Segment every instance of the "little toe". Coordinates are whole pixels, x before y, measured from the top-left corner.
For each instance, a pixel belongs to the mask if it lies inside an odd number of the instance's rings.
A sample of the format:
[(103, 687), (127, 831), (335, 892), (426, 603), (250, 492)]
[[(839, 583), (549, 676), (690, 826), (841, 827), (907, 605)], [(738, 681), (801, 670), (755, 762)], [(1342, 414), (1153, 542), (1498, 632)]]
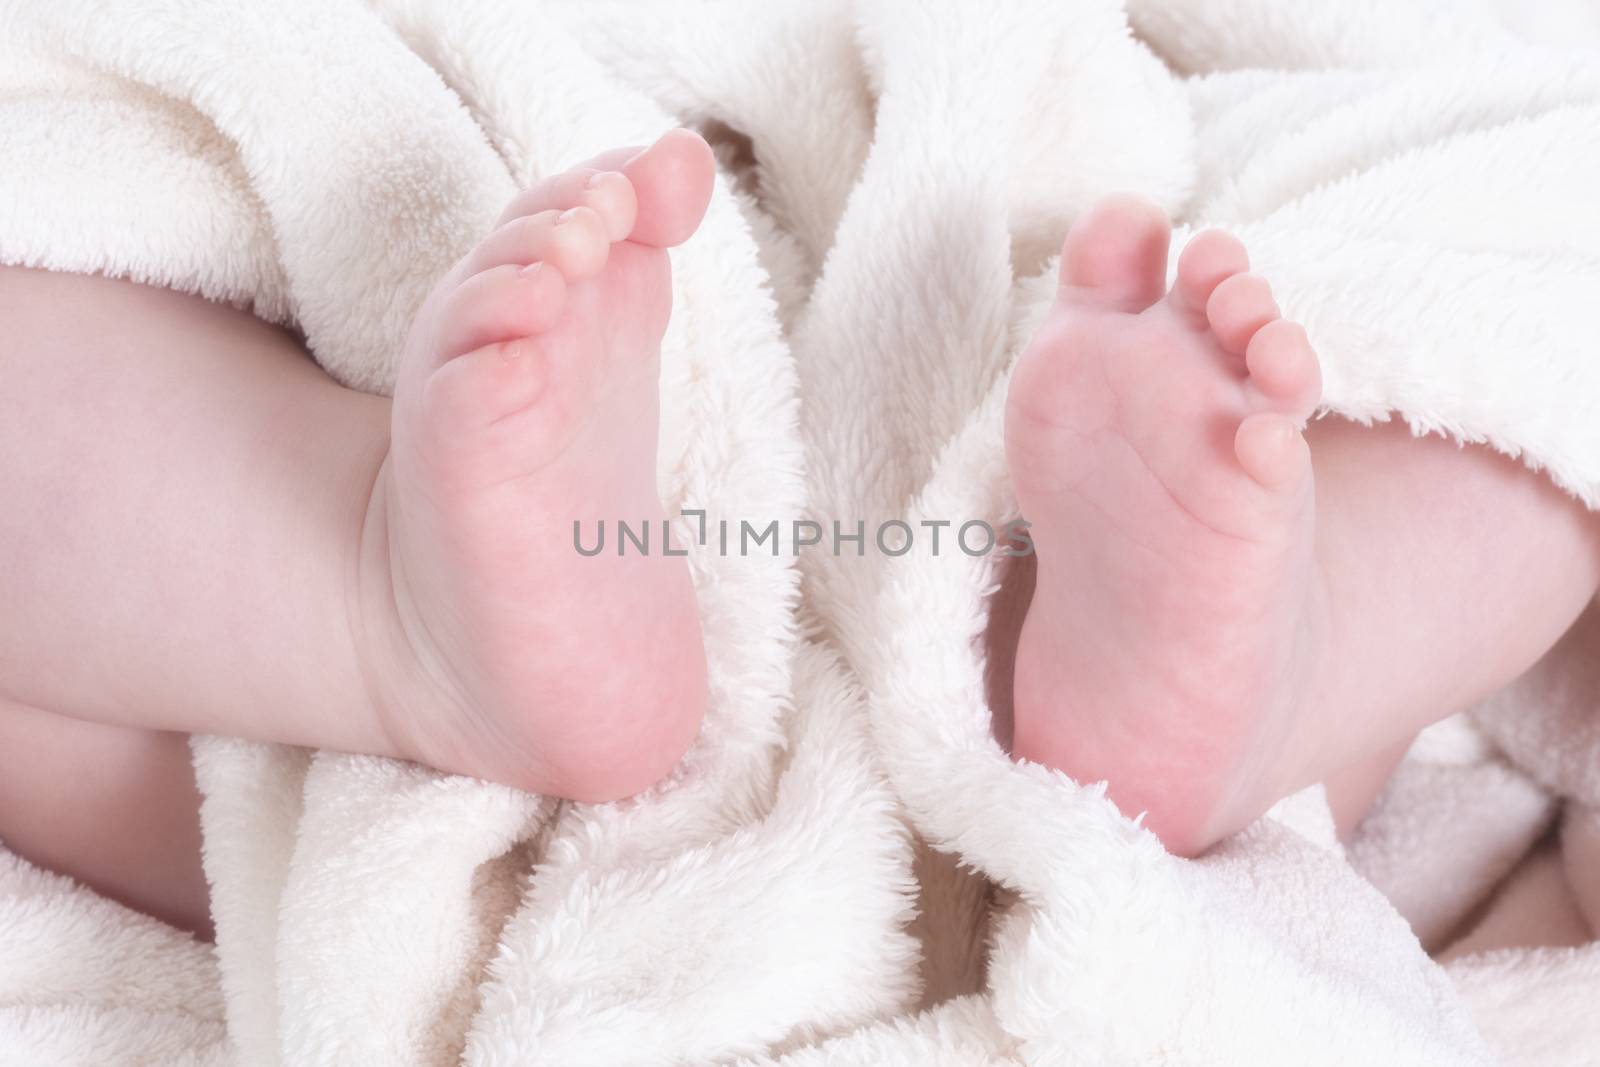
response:
[(1266, 281), (1256, 274), (1236, 273), (1222, 280), (1215, 288), (1205, 306), (1207, 319), (1213, 332), (1224, 349), (1236, 356), (1243, 356), (1250, 340), (1259, 329), (1281, 315)]
[(1262, 326), (1248, 341), (1245, 356), (1251, 382), (1262, 398), (1277, 411), (1300, 418), (1308, 416), (1320, 400), (1321, 383), (1319, 362), (1303, 327), (1298, 323), (1284, 319), (1277, 319)]
[(1168, 299), (1185, 317), (1198, 322), (1204, 322), (1207, 303), (1219, 284), (1228, 278), (1249, 271), (1249, 260), (1244, 246), (1234, 235), (1218, 230), (1206, 230), (1192, 237), (1179, 256), (1176, 279)]
[(561, 212), (551, 210), (512, 219), (491, 233), (463, 260), (462, 271), (468, 276), (505, 264), (523, 265), (544, 261), (556, 268), (567, 281), (578, 281), (597, 275), (607, 262), (610, 243), (605, 223), (597, 213), (587, 207), (574, 207)]
[(555, 324), (565, 309), (566, 283), (559, 271), (544, 262), (522, 266), (507, 263), (473, 275), (450, 293), (440, 315), (436, 348), (440, 361), (449, 360), (484, 346), (509, 341), (545, 331)]
[(1103, 199), (1074, 223), (1064, 242), (1060, 268), (1060, 295), (1063, 302), (1136, 313), (1150, 306), (1163, 295), (1171, 227), (1163, 210), (1153, 202), (1138, 196), (1120, 195)]
[(1310, 474), (1310, 459), (1307, 444), (1294, 418), (1278, 413), (1264, 412), (1246, 416), (1236, 432), (1234, 444), (1236, 458), (1245, 472), (1262, 487), (1274, 492), (1286, 492)]

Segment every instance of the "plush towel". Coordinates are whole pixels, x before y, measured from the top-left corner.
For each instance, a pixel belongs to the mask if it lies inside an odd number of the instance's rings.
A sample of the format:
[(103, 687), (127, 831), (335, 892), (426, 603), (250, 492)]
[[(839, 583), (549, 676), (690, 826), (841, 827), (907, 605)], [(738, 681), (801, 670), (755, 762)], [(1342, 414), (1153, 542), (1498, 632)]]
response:
[[(1186, 225), (1230, 225), (1322, 353), (1331, 416), (1389, 418), (1514, 454), (1593, 506), (1600, 494), (1600, 374), (1589, 316), (1600, 281), (1600, 36), (1579, 4), (1509, 20), (1488, 3), (1273, 0), (1069, 0), (636, 4), (313, 0), (59, 3), (7, 7), (0, 30), (0, 261), (124, 277), (202, 294), (295, 327), (331, 375), (382, 392), (411, 314), (433, 281), (484, 231), (515, 188), (598, 150), (690, 122), (718, 143), (725, 168), (703, 231), (674, 255), (676, 308), (664, 349), (663, 498), (717, 518), (841, 523), (1013, 517), (999, 431), (1008, 366), (1048, 306), (1057, 244), (1075, 215), (1107, 191), (1143, 191)], [(218, 938), (214, 950), (0, 853), (0, 1064), (35, 1064), (1226, 1063), (1595, 1063), (1600, 857), (1600, 626), (1586, 620), (1538, 670), (1482, 706), (1425, 734), (1348, 853), (1313, 788), (1196, 862), (1175, 859), (1093, 787), (1008, 759), (993, 737), (981, 639), (1000, 560), (918, 548), (904, 556), (691, 554), (711, 666), (711, 708), (699, 742), (671, 781), (628, 804), (576, 807), (390, 761), (215, 739), (194, 742)], [(1560, 895), (1564, 947), (1516, 948), (1515, 903), (1544, 890)], [(1556, 838), (1484, 908), (1496, 886), (1557, 823)]]

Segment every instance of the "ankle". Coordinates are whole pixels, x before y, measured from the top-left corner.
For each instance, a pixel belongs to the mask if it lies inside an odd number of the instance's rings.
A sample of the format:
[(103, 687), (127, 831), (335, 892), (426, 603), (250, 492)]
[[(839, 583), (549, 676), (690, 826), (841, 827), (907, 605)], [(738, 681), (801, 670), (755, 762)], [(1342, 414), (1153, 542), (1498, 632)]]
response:
[(1337, 631), (1334, 602), (1320, 562), (1313, 566), (1303, 604), (1295, 624), (1295, 641), (1285, 663), (1283, 679), (1270, 698), (1277, 707), (1269, 707), (1260, 720), (1275, 727), (1275, 732), (1261, 737), (1231, 777), (1231, 788), (1213, 805), (1211, 816), (1194, 828), (1186, 855), (1197, 853), (1255, 821), (1280, 800), (1325, 779), (1330, 772), (1330, 754), (1340, 751), (1340, 725), (1347, 725), (1349, 708), (1345, 705), (1335, 638)]
[[(453, 639), (424, 610), (395, 540), (400, 520), (392, 464), (386, 459), (376, 474), (353, 552), (348, 609), (367, 700), (360, 712), (372, 725), (374, 744), (362, 751), (407, 759), (443, 771), (483, 778), (525, 790), (590, 803), (610, 802), (642, 792), (668, 776), (698, 735), (707, 697), (707, 677), (696, 602), (686, 569), (652, 572), (650, 579), (625, 583), (638, 593), (627, 634), (612, 634), (610, 643), (580, 633), (567, 653), (550, 646), (527, 650), (530, 657), (560, 658), (570, 667), (586, 652), (609, 658), (605, 671), (572, 671), (570, 680), (533, 694), (499, 685), (493, 673), (455, 671), (442, 643)], [(539, 712), (532, 702), (560, 709), (560, 724)]]
[(387, 448), (369, 479), (363, 508), (351, 534), (345, 610), (355, 651), (355, 666), (360, 676), (361, 705), (351, 713), (369, 726), (367, 732), (373, 741), (363, 753), (416, 760), (424, 747), (407, 729), (406, 703), (418, 694), (409, 667), (416, 657), (404, 653), (408, 645), (397, 594), (396, 559), (392, 549), (392, 503), (391, 464)]

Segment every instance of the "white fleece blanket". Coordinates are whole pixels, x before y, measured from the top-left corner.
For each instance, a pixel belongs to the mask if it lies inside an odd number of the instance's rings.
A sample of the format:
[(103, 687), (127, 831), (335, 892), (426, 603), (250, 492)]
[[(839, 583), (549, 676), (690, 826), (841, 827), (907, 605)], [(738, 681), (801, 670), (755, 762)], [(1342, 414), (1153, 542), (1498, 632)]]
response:
[[(1600, 277), (1600, 18), (1578, 3), (1507, 16), (1488, 3), (1280, 0), (1081, 0), (633, 4), (318, 0), (12, 3), (0, 7), (0, 261), (121, 276), (199, 293), (293, 326), (340, 381), (383, 391), (412, 309), (520, 185), (600, 149), (691, 122), (718, 142), (727, 168), (702, 233), (675, 255), (677, 306), (665, 348), (662, 489), (669, 504), (732, 520), (1008, 519), (1013, 512), (998, 432), (1007, 368), (1049, 299), (1055, 246), (1076, 214), (1103, 193), (1128, 188), (1156, 197), (1182, 222), (1233, 226), (1324, 355), (1328, 410), (1488, 443), (1525, 460), (1592, 505), (1600, 501), (1600, 370), (1592, 324)], [(694, 554), (713, 698), (702, 738), (675, 778), (636, 802), (584, 809), (389, 761), (211, 739), (194, 744), (218, 937), (215, 951), (0, 852), (0, 1065), (923, 1064), (1600, 1063), (1600, 665), (1600, 621), (1587, 620), (1541, 668), (1482, 707), (1426, 733), (1348, 854), (1334, 840), (1321, 790), (1310, 790), (1199, 861), (1176, 860), (1092, 788), (1008, 759), (992, 736), (981, 639), (997, 561), (917, 548), (902, 558)], [(1560, 902), (1559, 920), (1532, 931), (1481, 907), (1508, 872), (1558, 822), (1558, 839), (1500, 893)]]

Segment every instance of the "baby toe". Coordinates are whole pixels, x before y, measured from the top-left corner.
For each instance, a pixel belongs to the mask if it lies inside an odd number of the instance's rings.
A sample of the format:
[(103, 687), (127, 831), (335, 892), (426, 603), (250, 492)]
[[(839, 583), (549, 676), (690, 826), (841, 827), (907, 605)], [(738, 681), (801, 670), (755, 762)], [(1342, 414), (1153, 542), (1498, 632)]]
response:
[(595, 171), (586, 181), (579, 205), (594, 210), (605, 224), (609, 240), (614, 242), (626, 239), (633, 230), (637, 219), (638, 201), (633, 184), (624, 173), (613, 171)]
[(1223, 348), (1234, 355), (1243, 356), (1251, 338), (1261, 327), (1278, 318), (1280, 313), (1267, 282), (1257, 274), (1237, 273), (1222, 280), (1215, 288), (1205, 304), (1206, 317), (1212, 331)]
[(1206, 230), (1192, 237), (1179, 256), (1175, 282), (1168, 299), (1185, 317), (1203, 323), (1208, 301), (1219, 285), (1228, 278), (1249, 271), (1249, 259), (1244, 246), (1234, 235), (1218, 230)]
[(560, 272), (549, 264), (538, 262), (524, 266), (506, 263), (471, 276), (451, 292), (441, 310), (436, 347), (442, 362), (486, 346), (510, 341), (547, 330), (561, 317), (565, 307), (566, 283)]
[(602, 222), (607, 242), (625, 240), (634, 228), (638, 212), (638, 199), (631, 180), (618, 169), (582, 166), (540, 181), (514, 198), (502, 214), (501, 223), (506, 224), (522, 217), (553, 211), (558, 213), (582, 207), (593, 212)]
[(1064, 303), (1135, 313), (1143, 310), (1160, 298), (1165, 287), (1166, 267), (1171, 228), (1164, 211), (1154, 202), (1135, 196), (1113, 196), (1100, 201), (1073, 225), (1065, 239), (1060, 262), (1060, 297)]
[(605, 223), (595, 211), (585, 207), (574, 207), (561, 212), (551, 210), (516, 218), (501, 226), (482, 241), (464, 261), (463, 272), (469, 275), (507, 264), (523, 265), (541, 261), (549, 263), (568, 281), (579, 281), (598, 274), (608, 259), (610, 242)]
[(1319, 362), (1303, 327), (1289, 320), (1278, 319), (1264, 325), (1251, 336), (1246, 347), (1245, 356), (1251, 382), (1261, 397), (1272, 407), (1282, 413), (1301, 418), (1308, 416), (1320, 400), (1321, 385)]
[(697, 133), (681, 128), (667, 131), (654, 144), (628, 158), (621, 167), (636, 191), (639, 203), (637, 220), (630, 237), (634, 242), (661, 248), (676, 246), (687, 240), (697, 229), (710, 203), (715, 180), (715, 160), (709, 145)]
[(1244, 418), (1236, 432), (1234, 444), (1236, 458), (1247, 475), (1265, 489), (1275, 492), (1287, 492), (1310, 474), (1309, 449), (1295, 420), (1279, 413), (1257, 413)]

